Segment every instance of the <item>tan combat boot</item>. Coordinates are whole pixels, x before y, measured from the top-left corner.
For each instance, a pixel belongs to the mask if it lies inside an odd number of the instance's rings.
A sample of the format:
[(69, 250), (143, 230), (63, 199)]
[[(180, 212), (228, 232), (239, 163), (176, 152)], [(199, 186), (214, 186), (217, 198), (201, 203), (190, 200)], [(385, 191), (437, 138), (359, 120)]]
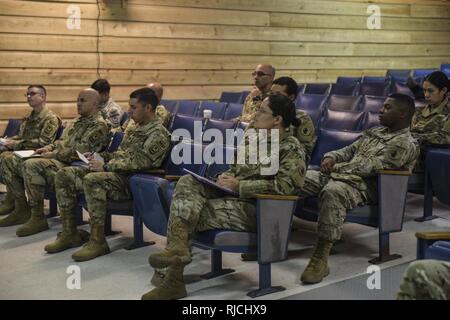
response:
[(180, 299), (186, 297), (187, 295), (186, 289), (184, 281), (183, 276), (184, 265), (174, 265), (169, 268), (165, 277), (160, 286), (157, 287), (145, 294), (140, 298), (143, 300), (171, 300)]
[(32, 235), (50, 229), (46, 218), (44, 214), (43, 206), (36, 207), (31, 208), (31, 215), (30, 219), (16, 230), (16, 236), (22, 237)]
[(174, 217), (169, 228), (170, 232), (168, 235), (168, 243), (166, 247), (163, 251), (156, 253), (150, 255), (148, 260), (152, 267), (158, 269), (165, 268), (174, 265), (187, 265), (192, 261), (191, 257), (189, 239), (189, 227), (188, 222), (178, 217)]
[(55, 253), (63, 251), (67, 249), (81, 246), (85, 242), (89, 239), (89, 233), (84, 230), (77, 230), (76, 225), (76, 218), (73, 213), (65, 212), (61, 210), (60, 214), (63, 225), (63, 231), (57, 235), (57, 239), (53, 242), (45, 246), (44, 250), (50, 253)]
[(80, 262), (87, 261), (106, 254), (110, 253), (110, 249), (104, 235), (104, 219), (92, 217), (91, 220), (91, 235), (88, 243), (84, 244), (82, 248), (74, 253), (73, 252), (72, 258), (76, 261)]
[(161, 285), (165, 278), (167, 274), (168, 268), (164, 268), (162, 269), (154, 269), (154, 273), (152, 277), (150, 282), (153, 286), (157, 287)]
[(15, 208), (13, 212), (6, 217), (0, 220), (0, 227), (5, 227), (23, 224), (29, 220), (30, 218), (30, 210), (29, 206), (25, 197), (23, 197), (23, 198), (15, 200)]
[(313, 284), (321, 282), (329, 273), (328, 261), (328, 257), (331, 249), (333, 245), (333, 242), (319, 238), (314, 252), (306, 268), (301, 276), (301, 281), (305, 284)]
[(5, 215), (11, 213), (14, 209), (14, 198), (10, 192), (7, 192), (5, 198), (1, 204), (0, 207), (0, 215)]

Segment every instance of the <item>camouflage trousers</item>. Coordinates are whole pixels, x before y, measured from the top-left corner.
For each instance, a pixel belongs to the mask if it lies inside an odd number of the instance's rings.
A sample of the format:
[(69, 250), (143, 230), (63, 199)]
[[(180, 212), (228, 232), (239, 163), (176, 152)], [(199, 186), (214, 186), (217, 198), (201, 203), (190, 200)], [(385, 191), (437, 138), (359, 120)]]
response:
[(26, 192), (28, 196), (29, 203), (31, 208), (39, 207), (43, 207), (44, 201), (45, 191), (54, 189), (55, 176), (58, 171), (68, 165), (55, 159), (44, 159), (40, 158), (38, 159), (29, 159), (25, 161), (24, 160), (22, 173)]
[(422, 260), (411, 263), (404, 275), (397, 298), (399, 299), (434, 300), (450, 300), (450, 263), (448, 262), (433, 260)]
[(12, 152), (3, 152), (0, 156), (0, 171), (2, 175), (3, 182), (6, 186), (7, 192), (12, 195), (15, 199), (24, 198), (25, 194), (24, 184), (22, 171), (23, 167), (24, 161), (23, 159), (17, 156)]
[(363, 191), (357, 189), (344, 182), (331, 179), (330, 177), (314, 170), (308, 170), (305, 177), (305, 182), (300, 194), (303, 196), (318, 196), (319, 200), (319, 213), (317, 230), (319, 238), (335, 242), (341, 238), (343, 224), (347, 211), (367, 202), (363, 199), (368, 199), (368, 195)]
[(85, 167), (65, 167), (58, 171), (55, 178), (55, 190), (59, 208), (62, 213), (67, 214), (75, 214), (75, 209), (78, 203), (77, 196), (84, 193), (87, 202), (88, 210), (91, 216), (103, 221), (106, 211), (107, 200), (126, 200), (131, 198), (130, 191), (128, 185), (128, 178), (124, 175), (111, 172), (91, 172)]
[[(223, 193), (213, 187), (202, 184), (190, 175), (182, 176), (176, 185), (170, 209), (170, 217), (179, 217), (188, 222), (190, 226), (190, 234), (207, 230), (222, 229), (227, 229), (239, 231), (256, 231), (256, 206), (254, 201), (232, 197), (223, 197)], [(169, 217), (168, 230), (168, 235), (171, 234), (171, 220)]]

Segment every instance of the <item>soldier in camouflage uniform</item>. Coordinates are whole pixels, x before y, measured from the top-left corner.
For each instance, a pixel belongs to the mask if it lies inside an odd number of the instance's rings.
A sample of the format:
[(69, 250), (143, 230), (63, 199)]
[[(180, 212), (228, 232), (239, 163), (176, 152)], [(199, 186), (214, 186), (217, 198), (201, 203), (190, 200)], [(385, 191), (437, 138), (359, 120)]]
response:
[(419, 260), (411, 263), (405, 273), (396, 299), (403, 300), (450, 300), (450, 263), (445, 261), (431, 260)]
[[(279, 132), (279, 149), (275, 151), (275, 156), (279, 169), (271, 175), (263, 175), (261, 170), (266, 165), (260, 161), (255, 164), (248, 164), (249, 149), (248, 140), (252, 136), (248, 135), (244, 141), (246, 159), (245, 164), (237, 164), (231, 165), (229, 170), (219, 176), (216, 183), (239, 193), (239, 197), (226, 196), (215, 188), (202, 184), (189, 175), (181, 177), (176, 186), (171, 205), (167, 233), (167, 243), (166, 250), (150, 255), (149, 262), (153, 268), (168, 268), (165, 278), (157, 288), (143, 295), (142, 299), (178, 299), (187, 295), (183, 278), (184, 266), (191, 262), (190, 247), (190, 240), (195, 233), (207, 230), (220, 229), (228, 229), (240, 231), (256, 231), (256, 207), (252, 195), (259, 193), (290, 195), (303, 185), (305, 170), (304, 153), (297, 139), (290, 134), (289, 130), (290, 124), (299, 125), (298, 121), (295, 116), (295, 107), (289, 99), (281, 95), (272, 95), (264, 100), (256, 115), (254, 124), (257, 129), (267, 129), (271, 134), (276, 128)], [(267, 139), (268, 147), (272, 146), (272, 139)]]
[[(54, 185), (54, 178), (58, 170), (68, 165), (72, 162), (78, 160), (77, 151), (82, 153), (99, 151), (105, 148), (110, 139), (110, 129), (109, 125), (98, 112), (99, 95), (94, 89), (85, 89), (78, 95), (77, 108), (80, 115), (72, 126), (65, 129), (61, 139), (35, 151), (42, 157), (25, 160), (21, 167), (15, 167), (13, 162), (4, 161), (4, 171), (10, 178), (11, 188), (16, 199), (16, 208), (13, 214), (16, 220), (21, 221), (28, 219), (26, 223), (17, 229), (16, 234), (20, 236), (28, 236), (48, 229), (49, 227), (43, 211), (45, 189)], [(28, 203), (25, 196), (23, 182), (28, 196)]]
[[(308, 166), (317, 137), (316, 138), (315, 128), (311, 118), (308, 114), (300, 110), (296, 110), (297, 119), (300, 121), (300, 125), (297, 127), (291, 126), (291, 131), (294, 136), (298, 139), (301, 145), (305, 150), (306, 162), (306, 166)], [(295, 80), (289, 77), (281, 77), (274, 80), (270, 92), (272, 94), (281, 94), (287, 96), (290, 100), (294, 102), (296, 100), (298, 92), (298, 86)]]
[[(3, 171), (4, 166), (3, 162), (7, 162), (9, 166), (18, 172), (24, 160), (13, 153), (5, 150), (15, 150), (34, 149), (42, 147), (53, 142), (56, 136), (58, 129), (61, 124), (61, 120), (50, 110), (45, 106), (46, 100), (46, 89), (42, 86), (33, 86), (28, 87), (26, 96), (29, 104), (33, 109), (30, 115), (23, 120), (18, 135), (10, 138), (2, 147), (2, 153), (0, 157), (0, 171), (7, 173), (2, 175), (7, 191), (6, 198), (0, 206), (0, 215), (10, 214), (14, 209), (15, 198), (13, 194), (15, 190), (11, 189), (12, 185), (11, 177), (8, 170)], [(14, 219), (15, 215), (12, 215), (0, 221), (0, 226), (9, 226), (23, 223), (26, 221)]]
[(155, 110), (158, 101), (154, 92), (148, 88), (142, 88), (131, 93), (129, 102), (132, 117), (136, 125), (126, 131), (124, 138), (118, 150), (113, 153), (104, 152), (100, 154), (104, 160), (90, 160), (89, 168), (83, 167), (65, 167), (58, 171), (55, 177), (55, 187), (61, 218), (63, 222), (63, 232), (57, 236), (56, 241), (46, 246), (45, 250), (51, 254), (82, 245), (82, 239), (76, 228), (76, 221), (75, 212), (78, 194), (84, 193), (87, 203), (90, 216), (91, 234), (89, 241), (82, 249), (74, 253), (71, 257), (76, 261), (86, 261), (111, 252), (104, 236), (104, 228), (107, 199), (118, 200), (130, 199), (130, 193), (128, 179), (133, 172), (159, 168), (167, 154), (170, 146), (170, 135), (156, 117)]
[[(157, 117), (162, 122), (163, 126), (167, 128), (169, 124), (171, 116), (170, 112), (166, 110), (165, 106), (162, 105), (161, 102), (163, 95), (163, 88), (160, 84), (155, 82), (156, 83), (150, 83), (146, 86), (154, 91), (158, 99), (158, 105), (156, 108), (155, 113)], [(120, 127), (123, 132), (130, 126), (134, 125), (134, 121), (130, 118)]]
[(123, 116), (124, 112), (120, 106), (110, 97), (110, 86), (109, 82), (105, 79), (99, 79), (92, 83), (91, 88), (95, 90), (99, 93), (100, 97), (99, 110), (104, 119), (108, 121), (112, 128), (116, 128), (120, 127), (120, 123)]
[(302, 282), (307, 284), (320, 282), (323, 278), (329, 274), (328, 257), (333, 243), (340, 239), (346, 211), (363, 204), (376, 203), (377, 199), (377, 172), (382, 169), (395, 168), (405, 168), (412, 170), (419, 151), (415, 141), (411, 136), (409, 128), (414, 111), (414, 101), (408, 96), (401, 94), (394, 94), (387, 98), (380, 112), (380, 123), (383, 127), (372, 128), (365, 131), (361, 138), (352, 144), (342, 149), (326, 153), (323, 158), (320, 171), (308, 170), (303, 187), (299, 193), (303, 196), (319, 196), (318, 240), (314, 252), (306, 268), (301, 277)]
[(244, 122), (250, 122), (254, 119), (256, 112), (259, 108), (262, 102), (268, 95), (275, 75), (275, 69), (271, 65), (263, 64), (259, 64), (255, 69), (252, 75), (254, 79), (255, 89), (253, 89), (244, 102), (243, 110), (241, 116), (237, 119)]
[(450, 144), (450, 103), (448, 99), (448, 92), (449, 86), (447, 77), (443, 72), (437, 71), (428, 75), (424, 80), (423, 87), (425, 98), (429, 104), (424, 107), (418, 107), (413, 118), (411, 126), (411, 132), (414, 138), (418, 140), (421, 148), (421, 152), (413, 172), (424, 172), (425, 149), (427, 145), (434, 144), (440, 145), (445, 144)]

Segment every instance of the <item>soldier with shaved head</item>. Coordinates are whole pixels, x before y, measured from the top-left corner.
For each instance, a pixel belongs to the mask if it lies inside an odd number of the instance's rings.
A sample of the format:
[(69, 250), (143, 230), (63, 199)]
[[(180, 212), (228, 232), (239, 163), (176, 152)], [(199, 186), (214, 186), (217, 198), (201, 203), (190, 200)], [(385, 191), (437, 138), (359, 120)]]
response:
[[(16, 209), (7, 219), (8, 225), (24, 224), (15, 231), (18, 236), (26, 236), (38, 233), (49, 228), (48, 224), (43, 212), (45, 190), (54, 186), (54, 178), (58, 170), (69, 165), (78, 159), (76, 151), (83, 153), (101, 151), (106, 147), (110, 139), (110, 125), (103, 119), (98, 110), (100, 99), (98, 92), (90, 88), (81, 91), (78, 96), (77, 107), (79, 116), (65, 130), (60, 140), (36, 150), (40, 157), (28, 159), (19, 167), (5, 161), (4, 170), (11, 179), (11, 189), (16, 200)], [(28, 202), (25, 194), (25, 189), (28, 196)]]

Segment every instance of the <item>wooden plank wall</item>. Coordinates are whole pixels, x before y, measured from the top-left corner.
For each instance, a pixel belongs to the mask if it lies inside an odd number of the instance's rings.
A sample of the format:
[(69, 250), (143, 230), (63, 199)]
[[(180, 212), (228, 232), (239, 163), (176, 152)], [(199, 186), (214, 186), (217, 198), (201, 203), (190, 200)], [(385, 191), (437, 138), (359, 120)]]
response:
[[(271, 63), (278, 69), (277, 76), (289, 75), (301, 82), (334, 82), (337, 75), (383, 75), (387, 68), (432, 68), (450, 60), (450, 2), (445, 0), (345, 0), (341, 1), (321, 0), (313, 1), (287, 0), (130, 0), (26, 1), (0, 0), (0, 133), (4, 127), (6, 119), (25, 115), (30, 111), (23, 95), (29, 83), (45, 84), (48, 89), (48, 105), (65, 119), (76, 116), (74, 102), (80, 89), (89, 85), (99, 76), (107, 78), (113, 86), (112, 96), (126, 108), (127, 96), (132, 90), (152, 81), (161, 82), (165, 87), (165, 99), (218, 99), (221, 92), (248, 89), (252, 81), (250, 74), (257, 63)], [(368, 17), (367, 6), (377, 4), (381, 9), (381, 30), (368, 30), (366, 22)], [(80, 29), (67, 28), (68, 7), (74, 4), (80, 7), (81, 13)]]

